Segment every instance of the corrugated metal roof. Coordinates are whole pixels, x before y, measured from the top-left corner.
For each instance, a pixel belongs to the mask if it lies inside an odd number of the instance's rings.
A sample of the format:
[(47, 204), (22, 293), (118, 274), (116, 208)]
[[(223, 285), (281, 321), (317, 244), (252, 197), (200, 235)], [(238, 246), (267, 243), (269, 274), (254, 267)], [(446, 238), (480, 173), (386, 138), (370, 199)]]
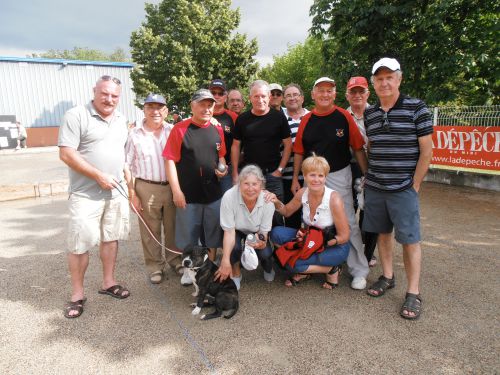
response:
[(110, 75), (122, 80), (122, 93), (118, 108), (131, 122), (141, 117), (142, 112), (134, 105), (135, 95), (132, 90), (133, 85), (129, 75), (133, 65), (128, 63), (100, 62), (79, 62), (71, 61), (52, 59), (13, 58), (9, 59), (0, 57), (0, 115), (14, 115), (25, 127), (38, 127), (59, 126), (64, 113), (69, 109), (77, 105), (86, 103), (93, 98), (93, 88), (98, 78), (104, 75)]
[(104, 66), (108, 66), (127, 67), (132, 68), (135, 64), (124, 62), (96, 61), (76, 60), (59, 59), (43, 58), (29, 58), (4, 56), (0, 56), (0, 61), (22, 62), (35, 63), (48, 63), (68, 65), (87, 65)]

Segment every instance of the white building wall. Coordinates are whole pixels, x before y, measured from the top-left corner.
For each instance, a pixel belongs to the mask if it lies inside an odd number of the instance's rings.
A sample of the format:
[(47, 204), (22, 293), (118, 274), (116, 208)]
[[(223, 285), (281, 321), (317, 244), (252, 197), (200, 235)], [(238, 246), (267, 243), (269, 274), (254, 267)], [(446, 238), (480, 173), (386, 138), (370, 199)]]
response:
[(132, 90), (133, 85), (129, 75), (133, 64), (123, 63), (101, 62), (87, 62), (51, 59), (5, 58), (0, 57), (0, 115), (14, 115), (25, 127), (42, 127), (59, 126), (63, 115), (69, 109), (77, 105), (84, 104), (91, 100), (93, 96), (93, 88), (98, 78), (104, 75), (110, 75), (119, 79), (122, 83), (122, 93), (118, 110), (124, 114), (130, 122), (143, 117), (141, 110), (134, 105), (135, 95)]

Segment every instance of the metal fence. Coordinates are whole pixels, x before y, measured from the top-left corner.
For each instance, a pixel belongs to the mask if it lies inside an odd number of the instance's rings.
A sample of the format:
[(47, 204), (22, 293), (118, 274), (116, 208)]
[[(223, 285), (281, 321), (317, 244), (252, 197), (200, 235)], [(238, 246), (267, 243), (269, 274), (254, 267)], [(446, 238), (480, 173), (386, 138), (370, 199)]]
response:
[(493, 126), (500, 126), (500, 105), (492, 105), (488, 106), (464, 106), (442, 107), (433, 107), (434, 121), (434, 126), (438, 125), (445, 126), (482, 126), (486, 127)]

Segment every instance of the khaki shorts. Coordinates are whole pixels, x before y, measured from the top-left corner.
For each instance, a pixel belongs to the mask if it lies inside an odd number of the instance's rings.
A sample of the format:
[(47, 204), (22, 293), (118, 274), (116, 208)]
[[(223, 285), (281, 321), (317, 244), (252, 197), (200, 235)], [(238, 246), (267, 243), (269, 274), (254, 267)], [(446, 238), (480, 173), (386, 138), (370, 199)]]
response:
[(68, 252), (76, 254), (81, 254), (85, 253), (102, 242), (107, 242), (127, 239), (130, 231), (129, 216), (129, 205), (127, 200), (122, 197), (118, 197), (107, 200), (92, 200), (88, 198), (72, 194), (69, 199), (69, 210), (70, 216), (69, 221), (67, 242), (68, 244)]

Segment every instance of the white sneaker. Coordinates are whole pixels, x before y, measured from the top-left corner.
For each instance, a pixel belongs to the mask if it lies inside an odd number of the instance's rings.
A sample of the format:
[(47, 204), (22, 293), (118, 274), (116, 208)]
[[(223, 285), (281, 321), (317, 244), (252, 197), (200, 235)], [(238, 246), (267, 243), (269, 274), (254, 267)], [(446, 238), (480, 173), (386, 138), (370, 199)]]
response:
[(263, 275), (264, 279), (268, 282), (273, 282), (275, 277), (275, 272), (273, 268), (269, 273), (264, 271)]
[(351, 288), (354, 289), (358, 290), (362, 290), (366, 288), (366, 280), (365, 278), (360, 276), (355, 276), (357, 277), (354, 277), (351, 284)]
[(184, 272), (182, 275), (181, 280), (181, 285), (186, 286), (194, 284), (188, 272)]
[(20, 146), (18, 146), (14, 149), (16, 150), (20, 150)]
[(238, 277), (233, 277), (231, 278), (234, 282), (236, 286), (238, 291), (240, 290), (240, 288), (242, 276), (241, 275)]

